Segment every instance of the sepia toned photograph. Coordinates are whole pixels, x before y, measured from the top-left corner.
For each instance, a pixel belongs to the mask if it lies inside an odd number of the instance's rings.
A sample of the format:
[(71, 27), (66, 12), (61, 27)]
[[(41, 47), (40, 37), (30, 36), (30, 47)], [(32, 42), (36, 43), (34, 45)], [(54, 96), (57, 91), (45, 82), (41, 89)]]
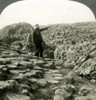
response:
[(96, 0), (0, 0), (0, 100), (96, 100)]

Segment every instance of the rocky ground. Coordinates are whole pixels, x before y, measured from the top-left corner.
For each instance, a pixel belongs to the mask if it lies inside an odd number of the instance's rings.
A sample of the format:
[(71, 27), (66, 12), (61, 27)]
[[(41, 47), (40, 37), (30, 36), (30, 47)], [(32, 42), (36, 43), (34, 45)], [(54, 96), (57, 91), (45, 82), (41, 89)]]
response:
[(29, 52), (22, 49), (26, 43), (26, 36), (30, 33), (32, 32), (32, 26), (28, 24), (24, 23), (21, 23), (7, 26), (4, 28), (0, 30), (0, 100), (96, 100), (96, 41), (96, 22), (92, 23), (86, 23), (67, 25), (51, 25), (47, 30), (42, 33), (43, 38), (45, 42), (43, 45), (44, 49), (45, 49), (44, 54), (44, 58), (40, 58), (33, 56), (33, 54)]
[[(46, 100), (52, 100), (54, 93), (54, 86), (59, 84), (62, 79), (63, 81), (64, 76), (60, 71), (61, 67), (58, 63), (56, 60), (48, 58), (38, 58), (31, 55), (31, 53), (29, 53), (29, 54), (23, 51), (19, 53), (18, 52), (13, 50), (7, 50), (9, 49), (2, 51), (0, 58), (0, 98), (3, 98), (0, 100)], [(56, 66), (56, 61), (57, 63), (57, 65)]]
[[(83, 67), (90, 59), (91, 61), (90, 62), (96, 66), (94, 63), (92, 63), (92, 61), (96, 62), (95, 56), (93, 56), (95, 52), (95, 50), (94, 50), (90, 53), (90, 57), (92, 58), (86, 59), (89, 56), (83, 57), (84, 59), (78, 61), (79, 63), (80, 64), (73, 63), (63, 62), (62, 60), (58, 60), (49, 58), (40, 58), (33, 56), (30, 52), (28, 53), (24, 51), (19, 51), (15, 49), (15, 51), (13, 48), (9, 48), (4, 42), (0, 42), (0, 49), (1, 47), (0, 56), (0, 100), (96, 100), (96, 81), (95, 79), (96, 77), (94, 78), (89, 79), (88, 76), (90, 74), (91, 70), (88, 69), (87, 71), (88, 73), (87, 74), (83, 72), (87, 72), (86, 71), (80, 70), (82, 69), (86, 70), (85, 67)], [(96, 75), (94, 74), (93, 74), (94, 77)], [(95, 70), (93, 70), (94, 72), (95, 73)]]

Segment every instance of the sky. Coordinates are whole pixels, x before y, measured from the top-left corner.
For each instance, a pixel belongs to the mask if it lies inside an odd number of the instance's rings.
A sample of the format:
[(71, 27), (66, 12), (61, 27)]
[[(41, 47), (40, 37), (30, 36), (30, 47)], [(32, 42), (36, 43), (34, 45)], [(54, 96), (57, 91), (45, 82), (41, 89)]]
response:
[(82, 22), (95, 21), (95, 17), (92, 11), (86, 6), (80, 3), (72, 1), (66, 0), (25, 0), (23, 1), (19, 1), (10, 5), (4, 9), (0, 16), (0, 28), (1, 28), (7, 25), (20, 22), (25, 22), (29, 23), (33, 25), (35, 24), (46, 25), (50, 24), (67, 23), (71, 23)]

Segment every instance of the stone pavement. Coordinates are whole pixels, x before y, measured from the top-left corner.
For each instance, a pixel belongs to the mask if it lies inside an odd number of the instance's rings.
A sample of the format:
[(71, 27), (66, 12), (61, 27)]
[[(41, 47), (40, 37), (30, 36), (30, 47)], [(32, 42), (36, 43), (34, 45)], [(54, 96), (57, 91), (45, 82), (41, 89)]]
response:
[(61, 70), (61, 66), (56, 65), (56, 63), (55, 63), (57, 60), (49, 58), (40, 58), (33, 56), (30, 52), (29, 54), (23, 51), (21, 52), (23, 53), (18, 53), (17, 51), (11, 50), (5, 50), (1, 53), (0, 60), (0, 98), (2, 98), (2, 100), (36, 100), (36, 99), (41, 100), (47, 99), (52, 100), (53, 90), (51, 90), (50, 86), (54, 85), (58, 85), (64, 78), (64, 74), (62, 74), (60, 70)]
[[(10, 50), (6, 49), (8, 50), (3, 50), (0, 56), (0, 100), (88, 100), (87, 94), (91, 99), (89, 100), (94, 100), (96, 92), (96, 87), (93, 83), (95, 82), (89, 82), (88, 80), (81, 77), (76, 73), (72, 69), (76, 66), (69, 63), (63, 63), (62, 61), (54, 59), (48, 58), (39, 58), (34, 56), (30, 53), (27, 53), (24, 51), (19, 52), (15, 50), (9, 49)], [(79, 99), (82, 98), (84, 99)]]

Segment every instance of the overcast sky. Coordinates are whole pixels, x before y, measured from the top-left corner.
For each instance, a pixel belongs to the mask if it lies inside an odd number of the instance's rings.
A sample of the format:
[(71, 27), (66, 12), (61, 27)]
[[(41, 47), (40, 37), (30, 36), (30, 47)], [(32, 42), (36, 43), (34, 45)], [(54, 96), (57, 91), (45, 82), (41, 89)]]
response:
[(4, 26), (15, 23), (22, 22), (27, 22), (33, 25), (37, 23), (43, 25), (53, 24), (62, 23), (71, 23), (80, 22), (95, 21), (95, 19), (94, 15), (90, 9), (86, 6), (82, 4), (75, 2), (67, 0), (26, 0), (24, 1), (20, 1), (12, 4), (5, 8), (1, 14), (0, 19), (0, 28), (2, 28)]
[[(71, 1), (76, 1), (84, 4), (90, 8), (93, 12), (95, 15), (96, 18), (96, 0), (73, 0)], [(17, 1), (21, 1), (19, 0), (0, 0), (0, 14), (2, 12), (4, 8), (8, 6), (10, 4)]]

